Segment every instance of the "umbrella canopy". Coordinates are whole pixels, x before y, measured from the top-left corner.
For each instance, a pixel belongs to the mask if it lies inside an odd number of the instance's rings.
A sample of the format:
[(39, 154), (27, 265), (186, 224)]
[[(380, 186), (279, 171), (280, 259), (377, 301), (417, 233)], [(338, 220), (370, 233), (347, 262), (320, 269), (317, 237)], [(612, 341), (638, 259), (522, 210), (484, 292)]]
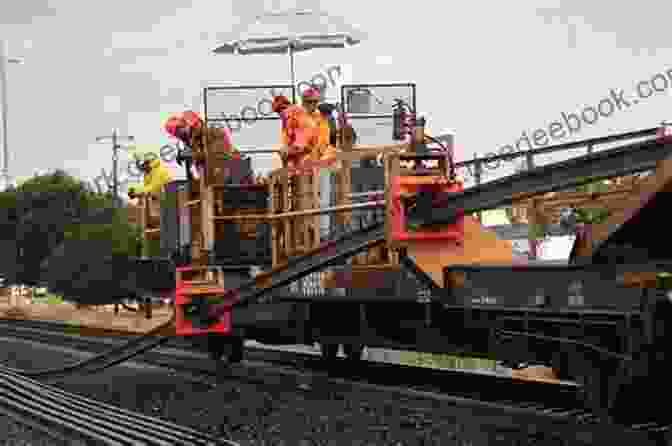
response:
[(322, 11), (294, 9), (282, 12), (267, 13), (259, 16), (251, 23), (243, 23), (237, 27), (224, 39), (224, 43), (213, 51), (217, 54), (289, 54), (291, 67), (292, 85), (295, 85), (293, 53), (319, 48), (343, 48), (358, 44), (367, 37), (364, 33), (346, 23), (343, 19), (329, 15)]

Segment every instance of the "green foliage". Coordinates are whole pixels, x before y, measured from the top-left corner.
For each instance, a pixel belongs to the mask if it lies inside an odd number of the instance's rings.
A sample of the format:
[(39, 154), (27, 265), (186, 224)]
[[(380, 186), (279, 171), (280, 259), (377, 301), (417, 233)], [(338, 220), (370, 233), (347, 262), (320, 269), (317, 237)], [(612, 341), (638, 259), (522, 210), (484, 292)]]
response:
[(129, 257), (138, 256), (142, 245), (140, 230), (128, 223), (128, 212), (125, 208), (115, 209), (111, 195), (96, 193), (84, 183), (62, 171), (55, 171), (48, 174), (30, 178), (15, 189), (0, 193), (0, 229), (17, 242), (16, 258), (9, 262), (13, 265), (13, 271), (3, 271), (9, 278), (8, 282), (32, 285), (45, 281), (49, 289), (64, 295), (67, 300), (83, 303), (101, 303), (114, 302), (129, 295), (125, 280)]
[(43, 303), (51, 305), (56, 305), (63, 304), (64, 300), (62, 296), (52, 293), (48, 293), (44, 296), (33, 296), (32, 300), (35, 302)]
[(161, 247), (160, 240), (156, 239), (144, 239), (142, 242), (142, 257), (161, 257)]
[(603, 208), (583, 208), (576, 210), (577, 216), (577, 222), (585, 224), (599, 224), (605, 221), (610, 215), (609, 209)]
[(63, 304), (64, 302), (63, 297), (55, 294), (50, 293), (47, 295), (46, 302), (48, 304), (54, 305), (59, 304)]
[[(15, 190), (8, 190), (6, 191), (0, 191), (0, 211), (3, 215), (11, 213), (15, 216), (17, 207), (17, 195)], [(4, 219), (0, 224), (1, 223), (5, 223)]]
[[(581, 208), (576, 210), (577, 216), (577, 223), (590, 224), (598, 224), (603, 222), (608, 218), (610, 214), (608, 210), (604, 208)], [(602, 193), (609, 191), (609, 184), (602, 180), (595, 180), (591, 181), (591, 177), (585, 178), (587, 182), (570, 190), (575, 192), (594, 193)], [(548, 229), (545, 224), (536, 223), (529, 226), (529, 230), (528, 237), (533, 240), (542, 240), (548, 237)], [(507, 208), (507, 216), (511, 219), (510, 212)]]
[[(598, 224), (604, 222), (610, 215), (609, 211), (606, 208), (598, 207), (596, 208), (581, 208), (576, 210), (577, 218), (577, 223), (588, 224)], [(597, 181), (588, 182), (573, 189), (575, 192), (594, 193), (601, 193), (608, 192), (609, 188), (609, 184), (604, 180), (595, 180)]]
[(513, 207), (511, 206), (507, 206), (503, 209), (505, 210), (505, 214), (509, 222), (513, 223)]
[(86, 188), (85, 184), (65, 172), (61, 170), (56, 170), (52, 172), (44, 175), (37, 175), (23, 182), (17, 187), (17, 191), (31, 193), (42, 193), (46, 191), (61, 192), (66, 192), (74, 190), (80, 190)]
[(111, 241), (111, 255), (116, 256), (137, 256), (141, 246), (141, 230), (137, 227), (128, 223), (128, 212), (126, 208), (114, 209), (111, 218), (109, 222), (75, 223), (67, 226), (64, 239), (65, 242), (77, 240), (84, 241)]
[(604, 180), (596, 180), (590, 181), (592, 177), (588, 177), (584, 179), (587, 182), (583, 184), (572, 189), (577, 192), (595, 193), (599, 193), (608, 191), (609, 187), (608, 183)]
[(13, 190), (4, 191), (1, 201), (9, 207), (0, 216), (0, 225), (4, 226), (5, 232), (13, 235), (17, 243), (12, 271), (5, 271), (12, 282), (34, 285), (39, 281), (40, 264), (63, 239), (62, 227), (69, 221), (77, 217), (77, 197), (88, 194), (86, 186), (81, 182), (61, 171), (56, 171), (46, 175), (38, 176), (29, 179)]
[(672, 274), (667, 272), (662, 272), (657, 274), (657, 286), (659, 289), (668, 290), (672, 289)]
[(545, 239), (548, 235), (548, 229), (545, 224), (537, 223), (533, 223), (528, 226), (529, 233), (528, 235), (529, 239), (534, 240), (541, 240)]
[(134, 292), (132, 281), (129, 281), (129, 271), (132, 264), (130, 257), (138, 256), (142, 243), (140, 229), (128, 223), (126, 209), (118, 209), (108, 208), (90, 221), (80, 221), (67, 227), (63, 243), (52, 254), (49, 259), (46, 275), (50, 288), (64, 294), (67, 300), (85, 304), (102, 304), (115, 303), (130, 296)]

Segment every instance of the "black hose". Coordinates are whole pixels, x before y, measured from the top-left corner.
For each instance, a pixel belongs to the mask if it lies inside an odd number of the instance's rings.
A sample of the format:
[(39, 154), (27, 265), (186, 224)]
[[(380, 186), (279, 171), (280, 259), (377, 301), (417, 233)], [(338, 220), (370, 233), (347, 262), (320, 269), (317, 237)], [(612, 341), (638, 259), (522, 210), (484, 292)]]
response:
[(121, 306), (126, 310), (133, 312), (138, 312), (139, 310), (129, 306), (126, 303), (122, 302), (121, 301)]
[(429, 135), (425, 135), (426, 138), (433, 142), (437, 144), (449, 155), (448, 157), (450, 165), (450, 179), (453, 180), (456, 178), (456, 171), (454, 159), (448, 148), (439, 140)]

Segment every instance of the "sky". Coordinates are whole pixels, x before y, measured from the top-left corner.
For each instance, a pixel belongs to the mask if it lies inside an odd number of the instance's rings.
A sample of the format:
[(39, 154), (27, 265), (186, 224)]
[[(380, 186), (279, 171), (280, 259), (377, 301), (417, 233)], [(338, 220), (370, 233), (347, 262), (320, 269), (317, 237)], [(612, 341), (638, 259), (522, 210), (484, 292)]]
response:
[[(587, 105), (597, 105), (615, 87), (630, 93), (638, 82), (672, 69), (672, 44), (667, 36), (672, 4), (651, 0), (635, 2), (580, 2), (576, 0), (521, 0), (514, 2), (475, 1), (455, 3), (418, 0), (411, 2), (353, 1), (249, 0), (245, 1), (165, 0), (159, 3), (122, 0), (114, 2), (62, 0), (25, 0), (0, 7), (0, 38), (7, 39), (9, 56), (24, 58), (24, 65), (9, 65), (9, 125), (10, 171), (13, 176), (29, 176), (36, 170), (62, 168), (88, 180), (111, 168), (111, 145), (95, 143), (97, 136), (109, 135), (114, 127), (145, 145), (169, 143), (161, 125), (167, 114), (189, 107), (200, 108), (200, 92), (204, 85), (289, 84), (289, 69), (287, 56), (214, 55), (212, 51), (230, 29), (265, 11), (301, 7), (318, 8), (368, 33), (368, 39), (353, 48), (316, 50), (296, 55), (297, 79), (307, 79), (330, 65), (349, 65), (352, 83), (416, 83), (418, 110), (425, 115), (432, 134), (453, 130), (459, 158), (492, 152), (519, 139), (524, 130), (529, 133)], [(671, 117), (672, 78), (664, 91), (588, 126), (561, 142), (651, 127)], [(270, 125), (256, 133), (266, 147), (278, 144), (277, 129)], [(384, 139), (388, 138), (389, 127), (383, 127)]]

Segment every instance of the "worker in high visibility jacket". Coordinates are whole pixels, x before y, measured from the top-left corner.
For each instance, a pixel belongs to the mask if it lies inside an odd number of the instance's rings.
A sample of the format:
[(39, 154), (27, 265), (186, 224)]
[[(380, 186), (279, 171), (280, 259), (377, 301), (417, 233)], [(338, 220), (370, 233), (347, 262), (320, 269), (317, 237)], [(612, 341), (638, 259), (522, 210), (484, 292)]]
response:
[(129, 187), (128, 196), (132, 199), (136, 198), (144, 194), (156, 194), (160, 193), (164, 185), (174, 180), (174, 178), (171, 172), (158, 157), (152, 154), (146, 154), (139, 166), (144, 175), (144, 182), (143, 186), (133, 186)]
[(321, 94), (317, 88), (308, 88), (302, 95), (302, 106), (292, 105), (285, 97), (281, 96), (274, 98), (274, 110), (282, 117), (282, 132), (281, 136), (283, 148), (283, 157), (290, 166), (298, 166), (307, 161), (316, 161), (328, 159), (334, 156), (336, 152), (335, 147), (331, 145), (331, 135), (332, 131), (328, 118), (318, 110)]

